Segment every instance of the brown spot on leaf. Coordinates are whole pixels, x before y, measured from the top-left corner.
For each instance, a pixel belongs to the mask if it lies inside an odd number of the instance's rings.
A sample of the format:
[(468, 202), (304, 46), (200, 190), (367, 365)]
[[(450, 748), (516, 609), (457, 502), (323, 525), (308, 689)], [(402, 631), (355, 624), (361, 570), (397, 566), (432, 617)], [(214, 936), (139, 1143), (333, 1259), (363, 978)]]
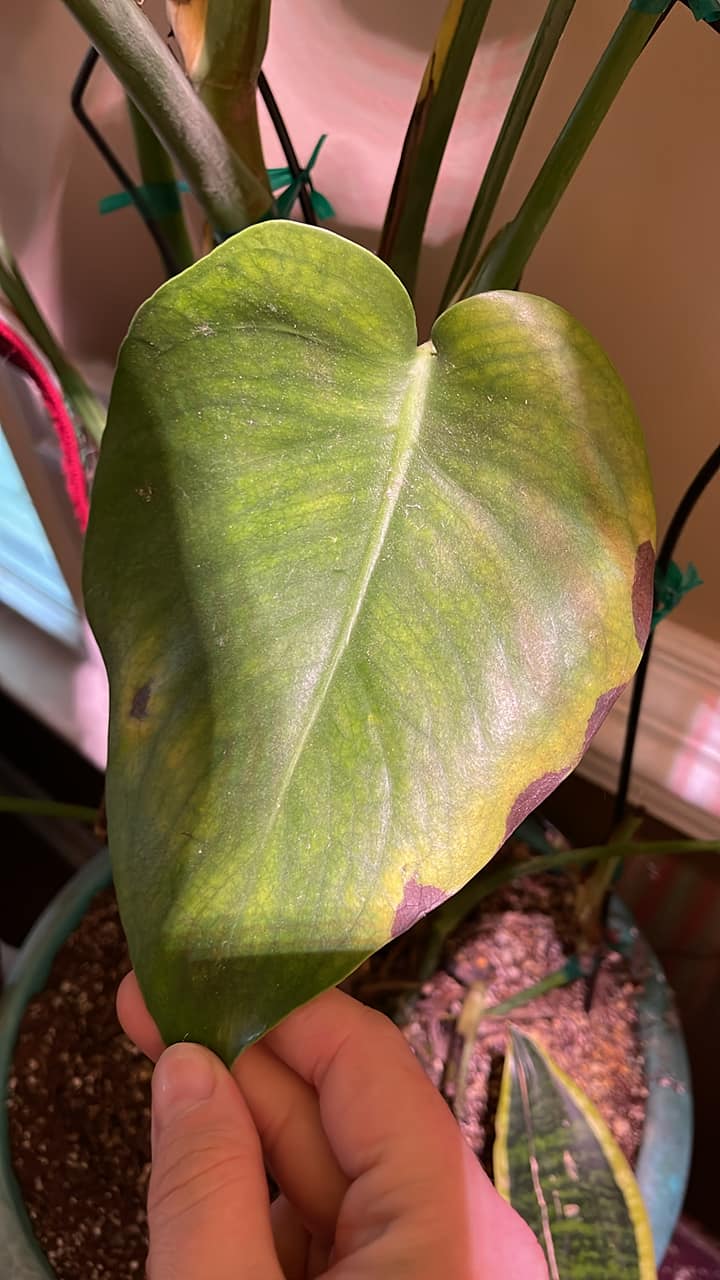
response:
[(148, 707), (152, 686), (152, 682), (148, 681), (136, 691), (133, 697), (130, 710), (130, 717), (137, 720), (142, 721), (146, 719), (148, 715)]
[(541, 804), (568, 775), (574, 766), (569, 766), (564, 770), (553, 772), (549, 771), (528, 785), (515, 799), (507, 819), (504, 840), (508, 839), (517, 826), (536, 808)]
[(541, 804), (570, 773), (576, 767), (595, 733), (626, 686), (624, 683), (609, 690), (599, 696), (587, 723), (583, 745), (580, 756), (564, 770), (547, 772), (527, 786), (515, 800), (507, 818), (504, 841), (508, 839), (511, 834), (530, 813)]
[(651, 541), (645, 541), (638, 549), (636, 554), (632, 598), (633, 619), (636, 639), (640, 649), (644, 649), (648, 636), (652, 617), (655, 555)]
[(583, 746), (583, 755), (592, 738), (603, 722), (614, 704), (626, 687), (625, 683), (609, 690), (598, 697), (593, 711), (588, 719)]
[(421, 885), (414, 876), (405, 885), (403, 898), (396, 910), (391, 931), (391, 937), (396, 937), (408, 929), (419, 919), (447, 898), (447, 893), (439, 888), (429, 885)]

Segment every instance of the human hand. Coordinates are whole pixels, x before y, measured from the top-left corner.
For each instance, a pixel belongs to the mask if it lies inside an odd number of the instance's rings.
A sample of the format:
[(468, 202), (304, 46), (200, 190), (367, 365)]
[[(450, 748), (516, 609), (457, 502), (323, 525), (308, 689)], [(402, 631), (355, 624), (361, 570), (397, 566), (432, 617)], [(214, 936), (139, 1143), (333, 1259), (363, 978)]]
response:
[[(152, 1165), (148, 1204), (150, 1239), (149, 1280), (429, 1280), (548, 1280), (543, 1255), (528, 1227), (497, 1193), (467, 1145), (445, 1103), (423, 1073), (400, 1032), (386, 1018), (337, 991), (326, 992), (292, 1014), (236, 1061), (231, 1074), (210, 1051), (184, 1042), (165, 1050), (132, 974), (127, 975), (118, 992), (118, 1014), (127, 1033), (157, 1065), (153, 1078)], [(264, 1160), (282, 1191), (270, 1206)]]

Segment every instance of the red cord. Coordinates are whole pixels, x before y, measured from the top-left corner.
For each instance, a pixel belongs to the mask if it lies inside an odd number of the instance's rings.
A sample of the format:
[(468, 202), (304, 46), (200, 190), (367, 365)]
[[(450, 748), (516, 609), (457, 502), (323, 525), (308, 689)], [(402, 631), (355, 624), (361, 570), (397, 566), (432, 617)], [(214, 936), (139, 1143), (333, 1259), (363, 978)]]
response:
[(60, 446), (66, 491), (78, 523), (82, 531), (86, 529), (89, 511), (88, 490), (75, 429), (62, 395), (53, 379), (27, 343), (0, 318), (0, 358), (6, 359), (34, 382), (40, 393)]

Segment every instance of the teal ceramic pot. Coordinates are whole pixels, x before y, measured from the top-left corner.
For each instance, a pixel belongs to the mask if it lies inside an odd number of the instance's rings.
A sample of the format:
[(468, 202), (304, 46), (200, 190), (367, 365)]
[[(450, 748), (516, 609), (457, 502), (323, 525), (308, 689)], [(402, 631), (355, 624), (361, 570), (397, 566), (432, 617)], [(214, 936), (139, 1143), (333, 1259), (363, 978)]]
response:
[[(689, 1167), (692, 1133), (692, 1103), (687, 1056), (674, 1001), (659, 963), (638, 931), (628, 910), (616, 900), (610, 920), (619, 945), (628, 955), (634, 970), (645, 978), (645, 991), (639, 1010), (639, 1026), (650, 1090), (644, 1137), (637, 1170), (640, 1186), (649, 1211), (658, 1261), (663, 1257), (682, 1206)], [(44, 987), (57, 950), (80, 921), (94, 895), (112, 882), (108, 854), (104, 850), (71, 879), (38, 921), (25, 942), (0, 1003), (0, 1079), (5, 1097), (19, 1026), (30, 998)], [(52, 1280), (54, 1273), (37, 1244), (11, 1167), (6, 1109), (0, 1114), (0, 1277), (7, 1280)]]

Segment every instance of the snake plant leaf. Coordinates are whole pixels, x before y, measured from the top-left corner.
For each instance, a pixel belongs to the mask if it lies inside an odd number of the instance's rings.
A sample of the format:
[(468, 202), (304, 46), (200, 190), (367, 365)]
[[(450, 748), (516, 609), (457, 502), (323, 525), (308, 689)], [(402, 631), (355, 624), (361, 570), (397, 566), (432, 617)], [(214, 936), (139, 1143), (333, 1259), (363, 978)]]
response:
[(167, 1041), (192, 1036), (230, 1058), (296, 1006), (342, 978), (367, 956), (468, 880), (540, 800), (575, 766), (593, 729), (637, 666), (651, 608), (654, 518), (644, 448), (625, 390), (603, 354), (572, 318), (550, 302), (514, 294), (474, 297), (445, 312), (420, 348), (410, 298), (389, 268), (365, 250), (325, 230), (277, 220), (249, 228), (163, 287), (140, 309), (121, 352), (93, 494), (85, 567), (86, 606), (110, 675), (111, 701), (107, 811), (115, 881), (132, 957), (145, 998)]
[(512, 1028), (505, 1062), (496, 1125), (494, 1169), (496, 1187), (532, 1228), (545, 1252), (551, 1280), (656, 1280), (652, 1234), (641, 1194), (631, 1169), (605, 1122), (589, 1099), (532, 1038)]

